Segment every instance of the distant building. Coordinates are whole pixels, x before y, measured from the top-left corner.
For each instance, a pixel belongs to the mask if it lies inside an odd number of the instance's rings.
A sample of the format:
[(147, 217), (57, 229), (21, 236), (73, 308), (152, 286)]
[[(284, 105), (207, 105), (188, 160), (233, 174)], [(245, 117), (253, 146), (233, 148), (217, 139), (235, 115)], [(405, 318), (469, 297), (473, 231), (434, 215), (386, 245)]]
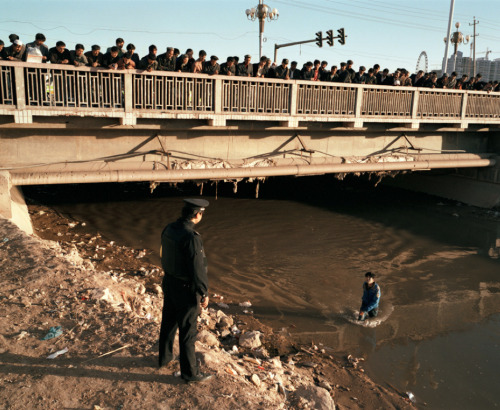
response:
[[(454, 70), (458, 75), (459, 77), (466, 73), (470, 77), (474, 75), (473, 58), (463, 56), (463, 52), (459, 51), (457, 52), (456, 61), (454, 55), (451, 55), (448, 61), (446, 73), (451, 74)], [(476, 74), (479, 73), (482, 75), (483, 81), (489, 81), (500, 80), (500, 59), (496, 59), (492, 61), (487, 58), (489, 57), (476, 58)]]

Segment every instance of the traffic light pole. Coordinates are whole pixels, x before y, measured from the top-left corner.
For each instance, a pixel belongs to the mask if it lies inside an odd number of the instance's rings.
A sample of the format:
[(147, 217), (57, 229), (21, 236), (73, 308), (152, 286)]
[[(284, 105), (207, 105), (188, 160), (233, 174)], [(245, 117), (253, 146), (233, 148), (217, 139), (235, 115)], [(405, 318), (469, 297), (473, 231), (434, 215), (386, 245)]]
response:
[(316, 42), (316, 39), (311, 39), (313, 40), (308, 40), (295, 42), (282, 44), (275, 44), (274, 49), (274, 62), (278, 63), (277, 60), (277, 50), (280, 48), (282, 48), (297, 45), (309, 43)]
[[(316, 38), (311, 40), (307, 40), (295, 42), (280, 44), (275, 44), (274, 49), (274, 62), (278, 64), (277, 57), (277, 50), (280, 48), (309, 43), (315, 42), (321, 48), (323, 44), (323, 35), (321, 31), (316, 33)], [(335, 37), (333, 35), (333, 30), (328, 30), (326, 39), (329, 46), (334, 46), (334, 39), (338, 39), (339, 43), (343, 45), (345, 44), (345, 38), (347, 37), (345, 34), (344, 28), (340, 28), (342, 29), (337, 30), (339, 36)]]

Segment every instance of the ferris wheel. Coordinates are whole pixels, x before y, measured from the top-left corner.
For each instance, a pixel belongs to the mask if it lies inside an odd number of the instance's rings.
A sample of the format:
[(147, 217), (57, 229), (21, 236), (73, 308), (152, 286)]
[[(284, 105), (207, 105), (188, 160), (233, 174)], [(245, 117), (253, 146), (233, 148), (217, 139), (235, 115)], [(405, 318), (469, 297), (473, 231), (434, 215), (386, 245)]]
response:
[[(418, 57), (415, 71), (418, 72), (419, 70), (423, 70), (425, 74), (427, 71), (428, 73), (428, 59), (427, 55), (425, 51), (422, 51)], [(422, 59), (424, 59), (423, 66), (422, 68)]]

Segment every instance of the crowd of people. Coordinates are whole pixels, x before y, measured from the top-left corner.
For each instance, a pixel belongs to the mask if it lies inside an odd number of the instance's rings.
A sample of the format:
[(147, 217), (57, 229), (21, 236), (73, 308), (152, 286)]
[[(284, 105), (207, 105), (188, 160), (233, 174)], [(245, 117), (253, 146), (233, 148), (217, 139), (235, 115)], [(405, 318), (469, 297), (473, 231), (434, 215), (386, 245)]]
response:
[(422, 70), (412, 74), (402, 67), (391, 73), (388, 68), (381, 70), (378, 64), (367, 70), (365, 66), (360, 66), (358, 71), (354, 70), (352, 60), (328, 67), (328, 62), (318, 60), (306, 62), (300, 69), (296, 61), (292, 61), (289, 68), (289, 59), (283, 59), (280, 65), (263, 55), (257, 63), (251, 63), (251, 55), (245, 55), (242, 63), (237, 56), (229, 56), (221, 65), (217, 56), (213, 55), (208, 59), (205, 50), (200, 50), (195, 60), (193, 50), (188, 48), (183, 55), (177, 48), (167, 47), (165, 53), (159, 54), (156, 45), (150, 45), (146, 56), (140, 58), (135, 51), (135, 46), (130, 43), (125, 48), (125, 41), (121, 38), (117, 38), (114, 46), (109, 47), (104, 54), (99, 45), (94, 45), (86, 52), (83, 44), (76, 44), (74, 50), (68, 50), (64, 41), (58, 41), (54, 47), (50, 48), (45, 44), (47, 38), (41, 33), (37, 33), (33, 42), (24, 44), (15, 33), (9, 36), (11, 45), (7, 47), (0, 39), (0, 60), (37, 62), (78, 66), (98, 67), (115, 70), (139, 69), (149, 71), (165, 71), (219, 75), (271, 78), (287, 80), (292, 79), (329, 82), (366, 84), (371, 85), (402, 86), (500, 92), (500, 85), (498, 81), (484, 82), (480, 73), (470, 79), (466, 73), (460, 77), (454, 72), (450, 75), (445, 73), (440, 77), (434, 72), (426, 73)]

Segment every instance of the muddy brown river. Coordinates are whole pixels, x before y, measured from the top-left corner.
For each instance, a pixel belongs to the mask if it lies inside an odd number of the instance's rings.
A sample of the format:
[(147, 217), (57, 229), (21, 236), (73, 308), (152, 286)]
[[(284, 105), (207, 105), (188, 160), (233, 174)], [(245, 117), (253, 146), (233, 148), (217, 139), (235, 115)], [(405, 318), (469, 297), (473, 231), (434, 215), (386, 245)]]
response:
[[(419, 403), (433, 409), (492, 409), (500, 406), (497, 390), (500, 381), (500, 215), (437, 198), (355, 181), (339, 182), (330, 177), (277, 179), (260, 186), (259, 199), (252, 197), (253, 186), (243, 187), (238, 195), (219, 187), (216, 200), (214, 188), (206, 189), (205, 196), (211, 203), (198, 229), (203, 237), (208, 258), (212, 292), (221, 293), (236, 301), (251, 300), (256, 317), (278, 329), (284, 328), (300, 341), (322, 343), (332, 347), (339, 353), (366, 357), (366, 370), (378, 383), (388, 382), (399, 390), (412, 392)], [(178, 217), (182, 197), (194, 195), (187, 187), (185, 192), (159, 188), (153, 195), (134, 191), (134, 185), (116, 185), (105, 189), (94, 186), (47, 188), (43, 196), (37, 190), (27, 192), (63, 213), (86, 223), (108, 237), (134, 247), (158, 250), (160, 233), (164, 225)], [(375, 272), (382, 291), (379, 317), (362, 325), (352, 319), (360, 305), (364, 272)]]

